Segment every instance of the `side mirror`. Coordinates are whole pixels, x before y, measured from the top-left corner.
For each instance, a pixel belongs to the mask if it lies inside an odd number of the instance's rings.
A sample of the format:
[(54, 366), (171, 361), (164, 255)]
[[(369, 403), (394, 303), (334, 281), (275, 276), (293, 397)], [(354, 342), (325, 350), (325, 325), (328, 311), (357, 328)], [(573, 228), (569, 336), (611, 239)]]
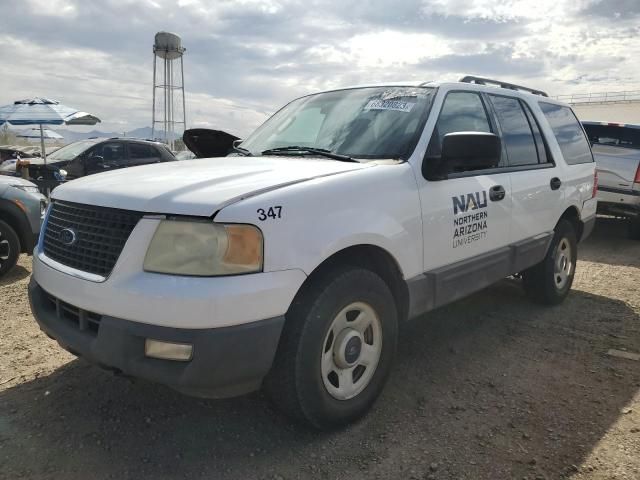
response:
[(439, 180), (446, 179), (449, 174), (461, 172), (494, 168), (498, 166), (501, 158), (502, 149), (500, 137), (492, 133), (478, 132), (455, 132), (444, 135), (440, 158), (431, 158), (425, 159), (426, 164), (425, 177), (429, 180)]

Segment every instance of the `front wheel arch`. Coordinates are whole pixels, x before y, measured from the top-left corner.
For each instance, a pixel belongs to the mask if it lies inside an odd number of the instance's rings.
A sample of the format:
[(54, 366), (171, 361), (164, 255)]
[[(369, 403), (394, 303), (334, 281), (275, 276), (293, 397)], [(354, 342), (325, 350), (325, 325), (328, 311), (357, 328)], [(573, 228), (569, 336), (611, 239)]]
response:
[(312, 285), (316, 282), (316, 279), (337, 268), (343, 266), (359, 267), (371, 271), (381, 277), (391, 291), (395, 301), (400, 321), (407, 320), (409, 312), (409, 290), (400, 266), (396, 259), (386, 250), (376, 245), (368, 244), (360, 244), (348, 247), (338, 251), (327, 258), (312, 271), (298, 291), (292, 303)]

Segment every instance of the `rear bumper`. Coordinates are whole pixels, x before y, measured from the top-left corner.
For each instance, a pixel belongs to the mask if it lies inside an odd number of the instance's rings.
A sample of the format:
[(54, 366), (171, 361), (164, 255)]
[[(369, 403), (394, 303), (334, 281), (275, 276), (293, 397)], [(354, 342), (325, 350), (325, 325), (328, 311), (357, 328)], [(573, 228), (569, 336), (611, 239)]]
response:
[[(183, 329), (151, 325), (109, 316), (100, 316), (82, 311), (83, 318), (91, 321), (82, 321), (73, 312), (81, 312), (76, 308), (53, 298), (32, 278), (29, 287), (29, 298), (34, 317), (43, 331), (70, 352), (98, 365), (132, 376), (163, 384), (189, 395), (213, 398), (231, 397), (256, 390), (271, 367), (284, 321), (284, 316), (229, 327), (202, 329)], [(187, 362), (164, 360), (146, 357), (144, 351), (144, 345), (147, 338), (155, 340), (193, 344), (193, 357)]]
[(625, 217), (635, 218), (640, 216), (640, 205), (636, 205), (631, 203), (622, 203), (606, 202), (600, 201), (598, 204), (598, 208), (597, 210), (599, 214), (618, 216)]
[(598, 213), (618, 216), (631, 217), (635, 217), (640, 215), (640, 190), (613, 188), (607, 186), (601, 185), (598, 191)]

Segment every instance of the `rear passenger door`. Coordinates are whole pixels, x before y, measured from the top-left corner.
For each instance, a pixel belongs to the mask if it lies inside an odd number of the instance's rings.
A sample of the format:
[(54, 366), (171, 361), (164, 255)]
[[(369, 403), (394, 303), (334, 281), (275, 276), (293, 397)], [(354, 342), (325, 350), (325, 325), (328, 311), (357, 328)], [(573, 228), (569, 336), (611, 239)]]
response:
[[(528, 242), (538, 236), (553, 229), (560, 215), (562, 206), (562, 196), (561, 181), (538, 123), (528, 105), (520, 98), (494, 94), (486, 94), (497, 119), (506, 158), (505, 162), (510, 171), (512, 194), (512, 212), (511, 243)], [(532, 248), (540, 244), (530, 243)]]
[(129, 158), (126, 166), (131, 166), (142, 165), (161, 162), (161, 157), (159, 151), (152, 145), (141, 143), (132, 142), (128, 144), (128, 150)]

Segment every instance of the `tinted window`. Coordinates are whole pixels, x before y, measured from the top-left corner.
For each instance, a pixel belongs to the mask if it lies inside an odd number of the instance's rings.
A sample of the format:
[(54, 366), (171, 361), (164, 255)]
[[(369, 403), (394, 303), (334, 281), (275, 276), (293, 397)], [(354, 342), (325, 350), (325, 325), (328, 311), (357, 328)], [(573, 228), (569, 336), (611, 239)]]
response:
[(590, 142), (603, 145), (610, 145), (629, 148), (640, 149), (640, 129), (613, 125), (597, 125), (583, 124)]
[(551, 157), (548, 151), (547, 145), (545, 141), (536, 118), (534, 116), (529, 106), (525, 103), (521, 102), (526, 114), (533, 132), (534, 137), (536, 144), (537, 151), (540, 164), (541, 163), (552, 163)]
[(149, 145), (133, 143), (129, 143), (129, 159), (141, 159), (155, 157), (159, 157), (158, 153), (156, 152), (154, 148)]
[(480, 97), (478, 94), (467, 92), (452, 92), (445, 99), (436, 127), (440, 143), (447, 133), (467, 131), (487, 132), (491, 132), (490, 126), (484, 106)]
[(510, 166), (537, 164), (538, 162), (537, 149), (529, 121), (518, 99), (499, 96), (490, 95), (490, 98), (496, 112), (502, 133), (502, 140), (505, 146), (507, 153)]
[(112, 160), (120, 160), (125, 158), (124, 151), (124, 145), (119, 142), (108, 142), (97, 145), (91, 152), (90, 157), (98, 156), (103, 158), (105, 162)]
[(452, 92), (447, 95), (445, 99), (437, 122), (427, 150), (427, 157), (440, 157), (442, 140), (446, 134), (456, 132), (470, 131), (485, 132), (491, 132), (491, 128), (489, 123), (484, 105), (481, 98), (478, 94), (469, 92)]
[(569, 164), (575, 164), (592, 162), (593, 158), (591, 153), (590, 146), (578, 120), (571, 109), (567, 107), (544, 102), (540, 102), (540, 106), (551, 127), (555, 135), (565, 160)]

